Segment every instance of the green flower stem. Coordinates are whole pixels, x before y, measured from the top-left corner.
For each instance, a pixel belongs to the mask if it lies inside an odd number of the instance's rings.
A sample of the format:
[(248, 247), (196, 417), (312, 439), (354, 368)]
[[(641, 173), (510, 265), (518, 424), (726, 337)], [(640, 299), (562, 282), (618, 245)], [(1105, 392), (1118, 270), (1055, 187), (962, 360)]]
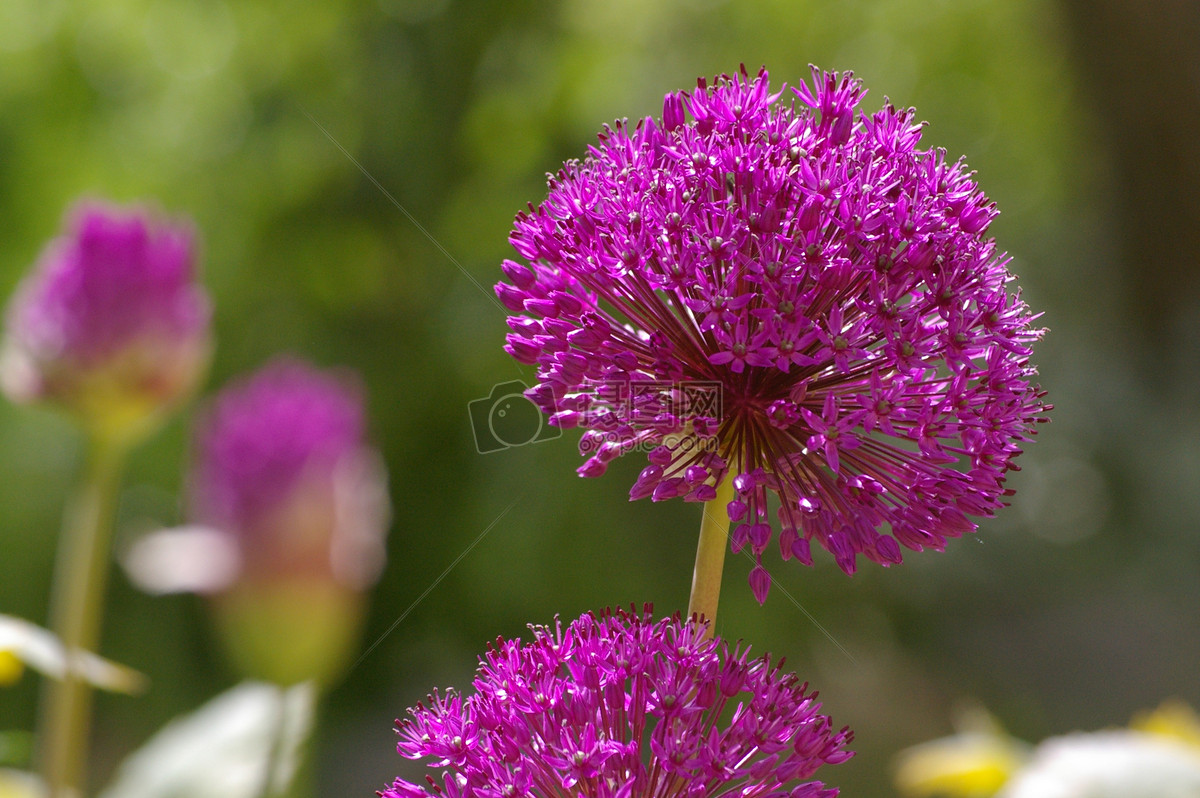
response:
[(695, 615), (710, 622), (704, 636), (709, 639), (714, 635), (715, 623), (722, 578), (725, 553), (728, 547), (728, 537), (729, 521), (726, 506), (734, 497), (731, 471), (717, 486), (715, 498), (705, 503), (696, 557), (687, 617)]
[(44, 694), (38, 734), (40, 769), (47, 786), (49, 798), (62, 798), (82, 794), (90, 719), (91, 689), (74, 663), (80, 652), (94, 651), (97, 647), (110, 557), (111, 539), (121, 472), (127, 446), (95, 436), (89, 442), (86, 471), (82, 485), (68, 507), (58, 551), (52, 591), (51, 610), (52, 628), (64, 645), (68, 667), (61, 680), (50, 681)]

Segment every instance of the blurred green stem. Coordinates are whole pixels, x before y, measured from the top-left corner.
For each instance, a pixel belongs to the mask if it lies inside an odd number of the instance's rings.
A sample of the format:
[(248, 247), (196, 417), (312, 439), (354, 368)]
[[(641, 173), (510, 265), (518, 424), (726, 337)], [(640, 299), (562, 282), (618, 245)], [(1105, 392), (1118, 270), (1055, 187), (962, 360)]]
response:
[(725, 553), (728, 546), (729, 520), (727, 506), (734, 496), (731, 470), (716, 488), (716, 496), (704, 505), (688, 610), (688, 617), (695, 615), (708, 621), (705, 638), (710, 639), (715, 633), (715, 622), (721, 585)]
[(81, 676), (76, 660), (81, 652), (93, 651), (97, 648), (109, 562), (111, 539), (120, 476), (127, 446), (95, 436), (89, 440), (85, 475), (78, 493), (69, 503), (59, 544), (51, 600), (51, 627), (64, 645), (67, 668), (62, 679), (49, 681), (44, 692), (38, 734), (40, 771), (47, 784), (49, 798), (62, 798), (82, 794), (90, 719), (91, 688)]

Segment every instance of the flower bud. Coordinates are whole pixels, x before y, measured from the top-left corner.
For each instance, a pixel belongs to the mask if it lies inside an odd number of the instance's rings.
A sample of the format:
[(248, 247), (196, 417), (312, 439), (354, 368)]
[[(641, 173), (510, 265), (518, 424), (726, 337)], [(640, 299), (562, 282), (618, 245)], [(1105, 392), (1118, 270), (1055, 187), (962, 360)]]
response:
[(343, 380), (296, 361), (280, 360), (219, 395), (198, 429), (191, 487), (191, 515), (197, 524), (223, 532), (235, 546), (240, 566), (231, 584), (214, 595), (217, 622), (237, 663), (250, 676), (288, 684), (312, 678), (326, 683), (339, 671), (355, 648), (364, 608), (363, 591), (377, 581), (384, 559), (384, 541), (389, 515), (384, 468), (377, 453), (365, 444), (363, 409), (359, 392)]
[(294, 360), (282, 359), (221, 392), (203, 415), (196, 431), (194, 460), (189, 481), (189, 526), (152, 533), (138, 541), (122, 559), (133, 582), (151, 593), (196, 592), (210, 596), (217, 626), (235, 664), (246, 676), (288, 685), (312, 679), (327, 685), (338, 675), (355, 650), (365, 607), (364, 592), (378, 579), (385, 557), (384, 540), (389, 520), (385, 470), (378, 454), (365, 443), (362, 398), (354, 383)]
[(86, 202), (69, 214), (66, 232), (47, 246), (32, 274), (21, 284), (8, 309), (7, 333), (0, 360), (0, 384), (8, 396), (17, 402), (46, 402), (66, 410), (96, 436), (129, 443), (146, 433), (166, 412), (191, 393), (206, 368), (211, 347), (209, 298), (195, 280), (195, 239), (189, 225), (159, 220), (144, 208), (124, 209)]

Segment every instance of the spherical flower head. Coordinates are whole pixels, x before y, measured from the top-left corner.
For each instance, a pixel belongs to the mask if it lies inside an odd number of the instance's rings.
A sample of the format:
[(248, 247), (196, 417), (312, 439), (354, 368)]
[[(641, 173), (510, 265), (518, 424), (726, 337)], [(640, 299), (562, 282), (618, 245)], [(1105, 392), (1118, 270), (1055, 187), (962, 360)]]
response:
[(378, 454), (366, 444), (361, 392), (345, 375), (322, 372), (296, 360), (282, 358), (219, 394), (198, 426), (190, 490), (192, 521), (211, 538), (223, 539), (234, 554), (230, 578), (205, 590), (215, 595), (221, 623), (235, 653), (249, 674), (283, 683), (339, 669), (357, 637), (364, 590), (376, 581), (384, 562), (384, 540), (389, 519), (385, 474)]
[(532, 627), (532, 642), (499, 639), (481, 660), (473, 695), (436, 694), (410, 710), (408, 719), (398, 722), (400, 754), (443, 771), (425, 787), (400, 779), (381, 798), (418, 798), (437, 794), (453, 798), (578, 795), (587, 798), (629, 798), (721, 795), (829, 798), (838, 792), (810, 779), (821, 765), (842, 763), (853, 755), (844, 747), (853, 737), (848, 729), (835, 730), (803, 682), (766, 658), (751, 659), (745, 649), (703, 637), (703, 626), (673, 617), (655, 622), (647, 611), (587, 614), (565, 627)]
[(136, 435), (193, 390), (206, 368), (210, 347), (210, 308), (206, 294), (196, 281), (196, 249), (192, 229), (187, 223), (163, 221), (144, 208), (119, 208), (97, 203), (83, 203), (69, 214), (66, 232), (47, 246), (36, 268), (19, 289), (9, 307), (0, 382), (10, 397), (18, 401), (46, 401), (66, 408), (95, 433), (118, 437)]
[(913, 112), (886, 105), (870, 116), (858, 108), (865, 91), (851, 76), (814, 72), (812, 84), (772, 92), (765, 69), (752, 79), (744, 72), (666, 97), (662, 118), (606, 129), (583, 161), (570, 161), (550, 180), (547, 200), (517, 216), (510, 242), (529, 265), (506, 260), (496, 295), (513, 312), (506, 350), (522, 363), (537, 365), (537, 383), (527, 394), (561, 427), (581, 427), (584, 476), (599, 476), (613, 459), (632, 450), (648, 451), (649, 463), (631, 490), (631, 499), (712, 501), (719, 481), (731, 478), (736, 492), (728, 507), (734, 551), (749, 545), (758, 562), (750, 581), (761, 602), (770, 583), (761, 558), (775, 536), (783, 558), (810, 563), (813, 540), (851, 574), (860, 554), (883, 565), (901, 562), (901, 547), (939, 549), (1005, 504), (1005, 474), (1047, 409), (1027, 358), (1043, 331), (1009, 284), (1008, 259), (986, 233), (996, 211), (962, 163), (947, 162), (944, 151), (918, 149), (922, 129)]

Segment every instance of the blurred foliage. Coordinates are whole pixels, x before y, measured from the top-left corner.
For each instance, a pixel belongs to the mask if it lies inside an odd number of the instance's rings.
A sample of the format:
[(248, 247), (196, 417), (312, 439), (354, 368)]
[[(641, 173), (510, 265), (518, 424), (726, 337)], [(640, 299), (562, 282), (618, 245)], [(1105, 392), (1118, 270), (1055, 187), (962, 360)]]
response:
[[(203, 237), (205, 279), (215, 299), (218, 342), (210, 388), (284, 350), (361, 371), (369, 392), (374, 435), (389, 465), (396, 519), (364, 646), (386, 634), (322, 707), (315, 749), (320, 795), (369, 795), (407, 766), (394, 752), (393, 718), (435, 686), (466, 683), (487, 639), (605, 605), (651, 602), (666, 613), (685, 605), (699, 509), (680, 503), (627, 503), (625, 494), (642, 464), (629, 457), (601, 480), (578, 480), (574, 436), (482, 456), (475, 453), (466, 406), (499, 382), (532, 376), (500, 351), (506, 324), (490, 297), (514, 212), (545, 197), (544, 173), (581, 154), (605, 121), (660, 113), (663, 94), (715, 73), (767, 64), (776, 82), (808, 79), (808, 63), (854, 70), (869, 87), (868, 107), (887, 96), (929, 120), (925, 142), (965, 156), (1002, 212), (992, 231), (1012, 254), (1025, 296), (1054, 330), (1036, 355), (1057, 411), (1014, 479), (1014, 508), (941, 554), (909, 554), (904, 566), (846, 577), (825, 558), (812, 569), (774, 561), (775, 591), (760, 609), (747, 588), (748, 559), (730, 557), (719, 631), (781, 656), (820, 689), (827, 712), (856, 729), (858, 757), (827, 775), (850, 795), (890, 795), (889, 758), (904, 746), (945, 733), (953, 700), (975, 695), (1024, 738), (1101, 725), (1172, 693), (1200, 703), (1197, 565), (1199, 422), (1171, 397), (1150, 397), (1131, 375), (1158, 362), (1121, 334), (1143, 322), (1125, 313), (1112, 237), (1109, 154), (1077, 92), (1064, 24), (1052, 0), (848, 0), (487, 2), (483, 0), (107, 0), (4, 0), (0, 13), (0, 287), (8, 295), (78, 194), (156, 201), (172, 214), (190, 213)], [(142, 596), (117, 575), (101, 653), (148, 673), (153, 687), (143, 698), (99, 697), (96, 782), (104, 783), (117, 761), (168, 721), (229, 687), (235, 676), (218, 657), (201, 600)], [(55, 531), (79, 462), (79, 440), (61, 419), (5, 404), (0, 417), (0, 610), (44, 623)], [(189, 431), (184, 417), (136, 452), (122, 500), (118, 544), (153, 526), (178, 522)], [(0, 729), (32, 727), (38, 685), (30, 678), (0, 692)]]

